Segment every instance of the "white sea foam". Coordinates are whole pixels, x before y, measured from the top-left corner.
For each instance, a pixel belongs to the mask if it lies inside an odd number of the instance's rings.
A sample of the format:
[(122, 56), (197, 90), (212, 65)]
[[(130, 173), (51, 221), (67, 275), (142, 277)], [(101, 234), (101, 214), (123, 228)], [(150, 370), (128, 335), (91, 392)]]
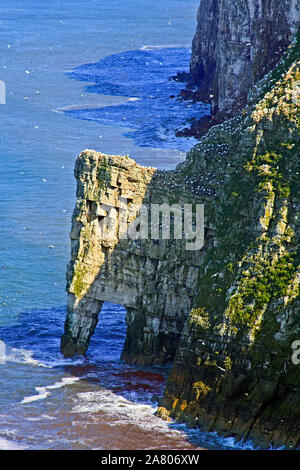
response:
[(39, 394), (27, 397), (25, 397), (21, 402), (21, 404), (24, 404), (39, 400), (42, 400), (46, 398), (49, 394), (49, 392), (47, 392), (46, 387), (35, 387), (35, 389), (38, 393)]
[(77, 377), (65, 377), (60, 381), (55, 383), (55, 384), (43, 387), (35, 387), (35, 390), (38, 392), (37, 395), (33, 395), (28, 397), (25, 397), (21, 402), (21, 404), (24, 404), (40, 400), (42, 400), (48, 397), (50, 393), (49, 390), (59, 389), (60, 388), (74, 383), (81, 379)]
[(130, 425), (139, 427), (146, 431), (152, 431), (171, 434), (174, 437), (182, 437), (182, 432), (174, 429), (170, 429), (167, 423), (154, 415), (155, 409), (150, 405), (133, 402), (108, 390), (104, 390), (95, 392), (83, 392), (78, 394), (74, 399), (75, 405), (71, 412), (78, 413), (86, 413), (93, 414), (101, 411), (110, 417), (110, 425), (115, 426), (121, 425), (125, 423)]
[(78, 377), (65, 377), (60, 381), (55, 383), (55, 384), (47, 386), (46, 388), (49, 390), (56, 389), (58, 389), (66, 385), (69, 385), (74, 383), (80, 380), (80, 378)]
[(41, 417), (42, 418), (50, 420), (55, 420), (58, 419), (52, 416), (50, 416), (46, 414), (42, 414)]
[(7, 351), (6, 360), (8, 362), (13, 362), (21, 364), (28, 364), (41, 367), (49, 368), (50, 366), (47, 365), (33, 358), (33, 352), (25, 349), (11, 348), (11, 349)]
[(44, 361), (43, 362), (33, 358), (34, 353), (33, 351), (21, 348), (9, 348), (7, 345), (6, 352), (6, 362), (12, 362), (20, 364), (26, 364), (46, 368), (51, 368), (70, 364), (75, 365), (81, 364), (85, 361), (83, 357), (79, 357), (75, 360), (71, 358), (64, 358), (58, 355), (56, 359)]
[[(170, 428), (170, 423), (164, 421), (154, 415), (155, 408), (149, 404), (142, 404), (132, 401), (105, 389), (94, 392), (80, 392), (73, 400), (75, 404), (72, 410), (73, 413), (79, 413), (88, 414), (91, 421), (98, 418), (93, 418), (93, 414), (98, 413), (103, 413), (108, 416), (107, 425), (112, 427), (126, 424), (140, 428), (144, 431), (150, 431), (168, 435), (176, 439), (186, 439), (186, 435), (203, 448), (207, 448), (244, 449), (253, 450), (254, 448), (250, 441), (239, 443), (232, 437), (224, 437), (220, 436), (215, 432), (202, 432), (198, 429), (190, 429), (184, 424), (174, 423)], [(134, 401), (134, 394), (132, 398)]]
[(0, 450), (23, 450), (24, 448), (17, 444), (12, 441), (5, 439), (0, 437)]
[(172, 48), (176, 48), (181, 47), (177, 45), (179, 44), (173, 44), (169, 45), (145, 45), (140, 48), (140, 50), (152, 50), (163, 49)]

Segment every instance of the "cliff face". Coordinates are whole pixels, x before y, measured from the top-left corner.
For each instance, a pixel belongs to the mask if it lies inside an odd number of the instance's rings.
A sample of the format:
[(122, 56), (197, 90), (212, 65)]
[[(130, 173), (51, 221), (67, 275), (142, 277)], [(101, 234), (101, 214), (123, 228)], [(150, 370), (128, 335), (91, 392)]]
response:
[[(300, 51), (299, 42), (292, 48), (273, 72), (259, 83), (241, 117), (236, 117), (219, 126), (215, 126), (189, 154), (187, 165), (194, 174), (214, 172), (221, 162), (226, 162), (226, 179), (223, 187), (216, 195), (209, 219), (214, 226), (215, 247), (207, 252), (200, 270), (193, 306), (179, 343), (174, 366), (169, 378), (159, 412), (161, 416), (171, 416), (209, 430), (217, 430), (226, 434), (251, 439), (259, 446), (280, 445), (299, 447), (300, 437), (300, 381), (299, 366), (292, 363), (292, 343), (300, 337), (299, 278), (299, 143), (299, 105)], [(209, 165), (203, 165), (204, 160), (210, 161)]]
[[(298, 38), (273, 71), (257, 85), (241, 115), (213, 128), (187, 156), (187, 161), (174, 171), (162, 172), (140, 166), (127, 157), (106, 156), (92, 151), (83, 152), (77, 159), (75, 173), (78, 183), (77, 198), (72, 227), (72, 258), (68, 268), (68, 307), (66, 324), (61, 348), (65, 355), (85, 352), (104, 300), (120, 303), (127, 307), (127, 336), (122, 357), (129, 362), (148, 364), (175, 361), (159, 411), (162, 417), (172, 417), (206, 429), (240, 437), (253, 439), (256, 444), (265, 447), (269, 444), (297, 447), (300, 441), (300, 366), (292, 362), (292, 343), (300, 338), (299, 275), (299, 118), (300, 51)], [(205, 204), (205, 241), (200, 250), (188, 251), (185, 239), (155, 240), (123, 239), (118, 229), (123, 222), (127, 228), (139, 220), (141, 202), (148, 210), (152, 204), (184, 205), (192, 203)], [(115, 224), (108, 235), (101, 224), (111, 211)], [(122, 197), (128, 201), (130, 210), (124, 213), (120, 203)]]
[(274, 67), (296, 33), (300, 22), (300, 0), (201, 0), (198, 12), (198, 26), (193, 42), (190, 69), (193, 81), (199, 88), (196, 96), (201, 100), (212, 102), (213, 113), (219, 120), (232, 115), (242, 108), (246, 103), (248, 93), (255, 83)]
[[(174, 358), (179, 338), (190, 310), (202, 255), (195, 257), (193, 251), (186, 251), (186, 242), (182, 239), (150, 240), (140, 239), (141, 233), (137, 233), (136, 239), (123, 237), (128, 228), (138, 224), (137, 214), (141, 209), (141, 203), (150, 212), (150, 205), (177, 204), (183, 205), (203, 201), (203, 197), (188, 179), (184, 179), (179, 172), (159, 172), (152, 168), (141, 167), (128, 157), (108, 156), (92, 151), (84, 151), (76, 160), (75, 175), (78, 183), (77, 192), (77, 201), (73, 216), (71, 235), (72, 245), (72, 258), (67, 271), (68, 291), (67, 318), (64, 335), (62, 339), (62, 350), (65, 356), (85, 353), (96, 324), (104, 300), (127, 306), (127, 336), (122, 356), (127, 362), (147, 364), (171, 362)], [(207, 229), (207, 246), (211, 237)], [(107, 225), (100, 225), (107, 221)]]

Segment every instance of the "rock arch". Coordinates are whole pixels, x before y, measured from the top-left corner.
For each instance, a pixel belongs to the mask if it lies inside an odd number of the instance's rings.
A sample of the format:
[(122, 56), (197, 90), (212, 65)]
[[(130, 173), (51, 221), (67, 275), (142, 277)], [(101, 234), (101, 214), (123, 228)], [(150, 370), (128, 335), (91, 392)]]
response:
[[(127, 310), (127, 335), (122, 356), (127, 362), (145, 364), (169, 362), (173, 360), (184, 324), (190, 310), (202, 257), (200, 252), (186, 250), (186, 240), (133, 240), (120, 238), (120, 226), (124, 217), (120, 203), (121, 198), (127, 199), (130, 205), (171, 204), (175, 203), (186, 204), (203, 203), (203, 198), (195, 194), (189, 184), (181, 180), (180, 172), (174, 171), (163, 172), (141, 166), (128, 157), (110, 156), (92, 151), (85, 151), (76, 159), (75, 176), (77, 180), (77, 199), (72, 221), (71, 240), (72, 252), (67, 274), (67, 285), (68, 297), (65, 330), (61, 344), (61, 350), (65, 356), (85, 353), (96, 325), (103, 302), (107, 301), (124, 305)], [(116, 219), (115, 229), (108, 234), (98, 229), (99, 225), (110, 209), (114, 211)], [(130, 223), (136, 215), (129, 212), (125, 222)], [(206, 243), (211, 243), (211, 235), (207, 231)]]

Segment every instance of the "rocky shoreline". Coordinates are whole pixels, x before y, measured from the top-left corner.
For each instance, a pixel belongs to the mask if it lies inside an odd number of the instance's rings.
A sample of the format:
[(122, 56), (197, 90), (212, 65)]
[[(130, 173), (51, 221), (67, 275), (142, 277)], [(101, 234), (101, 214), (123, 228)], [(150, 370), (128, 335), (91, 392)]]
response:
[[(109, 156), (89, 150), (81, 153), (76, 162), (77, 200), (73, 216), (71, 236), (72, 256), (67, 275), (68, 304), (65, 330), (60, 348), (65, 356), (86, 352), (104, 300), (119, 303), (127, 307), (127, 333), (122, 358), (129, 363), (149, 364), (174, 363), (158, 413), (164, 419), (172, 418), (240, 439), (250, 439), (261, 448), (285, 446), (289, 448), (300, 448), (300, 380), (299, 367), (291, 361), (293, 341), (300, 339), (299, 272), (299, 118), (300, 42), (299, 33), (275, 67), (253, 87), (245, 107), (238, 113), (244, 99), (236, 101), (235, 116), (212, 128), (188, 154), (186, 162), (173, 171), (163, 172), (140, 166), (128, 157)], [(205, 245), (198, 251), (186, 251), (184, 240), (123, 239), (117, 229), (125, 221), (126, 227), (135, 221), (136, 212), (123, 213), (120, 200), (123, 196), (132, 206), (205, 204)], [(117, 221), (113, 235), (104, 236), (98, 226), (111, 211)], [(228, 102), (219, 95), (217, 110), (225, 110)], [(242, 96), (245, 88), (236, 90)], [(233, 32), (235, 23), (229, 25)]]
[[(299, 448), (300, 414), (299, 371), (291, 359), (293, 341), (299, 337), (299, 224), (298, 220), (299, 202), (299, 154), (299, 107), (292, 100), (294, 85), (299, 76), (299, 44), (294, 46), (278, 68), (259, 85), (243, 115), (214, 128), (190, 154), (190, 159), (197, 169), (205, 153), (217, 155), (219, 141), (229, 144), (224, 153), (228, 157), (227, 181), (215, 198), (215, 235), (217, 243), (213, 251), (208, 252), (201, 269), (196, 297), (181, 339), (159, 412), (162, 417), (170, 416), (208, 430), (216, 430), (224, 434), (252, 440), (255, 445), (263, 448), (285, 446), (292, 448)], [(261, 93), (264, 97), (253, 104)]]

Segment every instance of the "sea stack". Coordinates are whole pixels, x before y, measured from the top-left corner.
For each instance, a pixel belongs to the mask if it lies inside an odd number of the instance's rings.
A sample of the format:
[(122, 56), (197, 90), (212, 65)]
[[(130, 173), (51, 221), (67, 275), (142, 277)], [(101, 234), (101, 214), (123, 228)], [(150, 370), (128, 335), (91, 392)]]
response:
[[(149, 364), (174, 363), (157, 413), (164, 418), (172, 417), (203, 429), (253, 441), (257, 447), (282, 446), (300, 448), (300, 367), (293, 359), (293, 346), (300, 338), (299, 276), (299, 115), (300, 37), (296, 30), (299, 14), (297, 1), (281, 2), (278, 11), (278, 2), (203, 1), (200, 5), (199, 24), (193, 47), (192, 70), (204, 92), (214, 94), (214, 110), (223, 115), (223, 122), (213, 127), (187, 155), (186, 161), (175, 170), (163, 172), (140, 166), (128, 157), (109, 156), (93, 151), (84, 151), (76, 160), (77, 198), (71, 230), (72, 255), (67, 274), (68, 310), (61, 350), (67, 356), (86, 351), (104, 300), (119, 303), (127, 307), (127, 335), (122, 356), (128, 363)], [(185, 240), (122, 239), (117, 230), (123, 219), (120, 200), (123, 196), (132, 206), (205, 204), (204, 245), (197, 251), (186, 250)], [(110, 210), (115, 212), (116, 230), (110, 239), (98, 227)], [(134, 222), (135, 215), (126, 214), (126, 225)], [(203, 33), (208, 35), (201, 47)]]

